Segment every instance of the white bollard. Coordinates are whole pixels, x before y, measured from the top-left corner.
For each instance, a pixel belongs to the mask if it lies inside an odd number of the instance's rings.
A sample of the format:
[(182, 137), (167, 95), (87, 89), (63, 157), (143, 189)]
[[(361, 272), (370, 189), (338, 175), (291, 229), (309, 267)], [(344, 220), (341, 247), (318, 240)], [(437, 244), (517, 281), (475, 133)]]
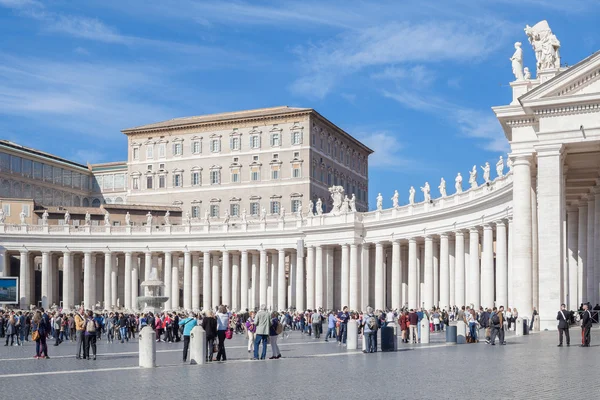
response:
[(362, 339), (362, 350), (365, 351), (366, 351), (366, 339), (364, 335), (364, 334), (363, 332)]
[(457, 327), (457, 344), (466, 344), (466, 325), (464, 321), (458, 321), (456, 325)]
[(142, 368), (152, 368), (156, 366), (156, 334), (152, 328), (146, 326), (140, 331), (139, 336), (139, 366)]
[(202, 365), (206, 363), (206, 348), (207, 344), (206, 337), (206, 333), (203, 328), (199, 326), (195, 326), (191, 331), (190, 340), (190, 363), (193, 365)]
[(356, 320), (350, 320), (347, 324), (347, 330), (348, 328), (347, 337), (347, 343), (346, 341), (347, 347), (345, 347), (349, 350), (356, 350), (358, 347), (358, 321)]
[(423, 344), (429, 344), (430, 342), (430, 328), (429, 321), (426, 317), (422, 318), (420, 322), (421, 328), (421, 334), (420, 343)]
[(516, 336), (523, 336), (523, 319), (519, 317), (516, 321), (516, 330), (515, 332)]

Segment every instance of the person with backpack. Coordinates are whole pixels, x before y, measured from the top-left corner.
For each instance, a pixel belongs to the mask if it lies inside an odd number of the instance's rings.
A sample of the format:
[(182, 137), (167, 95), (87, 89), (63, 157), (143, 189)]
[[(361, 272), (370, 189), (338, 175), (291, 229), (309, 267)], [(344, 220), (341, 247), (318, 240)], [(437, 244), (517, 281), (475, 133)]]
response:
[(93, 356), (93, 360), (96, 360), (96, 356), (97, 348), (96, 349), (97, 332), (100, 328), (99, 324), (94, 317), (94, 313), (90, 310), (87, 314), (87, 317), (85, 321), (84, 344), (84, 350), (83, 359), (87, 359), (90, 360), (90, 347), (92, 350)]
[[(197, 321), (194, 313), (189, 312), (188, 318), (184, 319), (179, 322), (179, 326), (183, 327), (184, 346), (183, 349), (183, 362), (186, 362), (192, 329), (196, 326)], [(207, 334), (207, 340), (208, 338), (208, 332)], [(212, 349), (211, 352), (212, 355)]]
[(490, 341), (490, 345), (495, 345), (495, 339), (498, 335), (499, 343), (501, 345), (505, 345), (506, 343), (504, 340), (504, 307), (500, 306), (497, 310), (494, 306), (493, 311), (490, 317), (490, 324), (492, 328)]
[(376, 337), (379, 326), (378, 316), (374, 315), (372, 307), (367, 307), (366, 315), (363, 316), (363, 321), (362, 326), (363, 334), (366, 339), (366, 350), (363, 351), (363, 353), (373, 353), (377, 352)]
[(76, 337), (76, 344), (77, 350), (76, 355), (76, 359), (81, 359), (82, 349), (85, 353), (84, 337), (85, 331), (85, 323), (86, 319), (84, 309), (80, 308), (78, 313), (76, 313), (74, 319), (75, 323)]
[(344, 306), (341, 312), (338, 313), (337, 318), (339, 325), (339, 330), (337, 338), (338, 345), (346, 346), (347, 334), (347, 325), (350, 318), (350, 315), (348, 311), (348, 307)]
[(312, 324), (313, 328), (312, 329), (314, 334), (314, 338), (316, 339), (320, 339), (320, 335), (322, 331), (322, 316), (319, 310), (316, 310), (312, 315)]
[(278, 313), (274, 310), (271, 315), (271, 325), (269, 331), (269, 337), (272, 351), (272, 355), (269, 359), (274, 360), (272, 359), (277, 359), (281, 358), (281, 354), (277, 342), (278, 336), (282, 333), (283, 329), (283, 325), (281, 323), (278, 318)]

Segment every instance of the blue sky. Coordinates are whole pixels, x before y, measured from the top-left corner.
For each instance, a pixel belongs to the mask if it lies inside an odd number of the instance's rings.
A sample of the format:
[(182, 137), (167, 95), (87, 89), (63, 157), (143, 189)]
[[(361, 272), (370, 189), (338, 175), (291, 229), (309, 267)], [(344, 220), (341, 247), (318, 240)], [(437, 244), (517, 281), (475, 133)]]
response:
[(383, 193), (386, 207), (395, 189), (399, 190), (402, 205), (407, 203), (409, 186), (421, 187), (428, 180), (436, 197), (440, 176), (446, 178), (450, 194), (457, 171), (466, 177), (473, 164), (493, 163), (509, 148), (490, 107), (511, 102), (510, 82), (513, 78), (509, 59), (515, 40), (523, 43), (525, 63), (533, 71), (536, 60), (522, 29), (545, 18), (560, 41), (562, 61), (571, 65), (600, 49), (599, 0), (518, 0), (368, 1), (216, 1), (166, 0), (151, 2), (136, 0), (118, 1), (0, 0), (0, 137), (85, 163), (126, 160), (126, 140), (120, 129), (176, 117), (281, 105), (311, 107), (377, 151), (370, 158), (370, 204), (373, 209), (378, 191)]

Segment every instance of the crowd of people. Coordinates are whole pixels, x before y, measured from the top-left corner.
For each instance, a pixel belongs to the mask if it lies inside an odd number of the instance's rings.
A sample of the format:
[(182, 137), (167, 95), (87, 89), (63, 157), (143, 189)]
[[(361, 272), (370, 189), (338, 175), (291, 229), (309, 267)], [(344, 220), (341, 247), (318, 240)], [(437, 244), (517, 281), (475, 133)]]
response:
[[(338, 311), (317, 309), (303, 311), (269, 311), (264, 304), (256, 311), (231, 312), (224, 304), (215, 309), (197, 313), (163, 312), (155, 313), (95, 312), (81, 308), (75, 312), (46, 311), (42, 308), (34, 311), (0, 311), (0, 338), (5, 338), (5, 346), (21, 346), (26, 342), (32, 341), (36, 343), (36, 352), (34, 358), (43, 359), (49, 358), (47, 340), (54, 340), (54, 347), (64, 342), (76, 342), (76, 359), (96, 360), (97, 354), (97, 341), (104, 339), (108, 343), (118, 342), (123, 343), (135, 338), (140, 330), (148, 326), (154, 330), (157, 342), (175, 343), (183, 341), (183, 362), (187, 360), (192, 329), (196, 326), (201, 326), (207, 334), (207, 362), (227, 360), (226, 340), (232, 338), (234, 334), (245, 334), (248, 340), (247, 348), (253, 360), (265, 360), (267, 353), (267, 345), (271, 346), (271, 360), (282, 358), (277, 341), (280, 336), (294, 330), (319, 340), (325, 331), (324, 342), (334, 341), (341, 346), (346, 346), (349, 321), (356, 320), (359, 334), (363, 341), (363, 353), (373, 353), (377, 351), (377, 331), (391, 322), (399, 324), (402, 343), (420, 343), (423, 326), (433, 332), (443, 332), (449, 324), (462, 321), (467, 325), (467, 343), (479, 343), (481, 331), (487, 344), (494, 345), (497, 337), (500, 345), (505, 345), (504, 334), (506, 330), (517, 329), (518, 310), (514, 308), (482, 308), (462, 307), (422, 309), (374, 310), (369, 306), (365, 312), (350, 311), (347, 306)], [(565, 336), (568, 347), (570, 344), (569, 327), (582, 320), (582, 346), (589, 346), (591, 324), (598, 319), (597, 309), (583, 303), (577, 312), (567, 311), (563, 304), (557, 316), (561, 347)], [(533, 316), (538, 315), (534, 307)]]

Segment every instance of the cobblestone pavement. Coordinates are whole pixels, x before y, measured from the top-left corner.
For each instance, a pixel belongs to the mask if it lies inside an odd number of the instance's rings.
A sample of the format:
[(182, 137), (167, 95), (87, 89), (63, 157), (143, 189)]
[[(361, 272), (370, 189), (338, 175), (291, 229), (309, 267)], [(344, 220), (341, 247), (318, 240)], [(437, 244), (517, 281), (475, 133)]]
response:
[[(432, 343), (428, 345), (401, 345), (399, 352), (367, 354), (296, 333), (285, 340), (279, 340), (282, 356), (281, 360), (251, 361), (243, 335), (236, 335), (227, 344), (228, 362), (194, 366), (182, 363), (182, 344), (157, 343), (157, 369), (138, 369), (138, 341), (108, 344), (103, 340), (98, 343), (98, 360), (92, 361), (74, 359), (75, 343), (64, 343), (57, 347), (49, 345), (50, 360), (33, 360), (34, 344), (28, 343), (20, 347), (0, 347), (0, 393), (17, 392), (20, 399), (37, 399), (41, 397), (36, 388), (43, 388), (44, 397), (56, 399), (75, 399), (138, 398), (142, 395), (151, 397), (238, 399), (254, 398), (315, 399), (333, 396), (346, 399), (358, 399), (393, 396), (397, 398), (424, 399), (518, 399), (600, 398), (600, 383), (596, 373), (600, 367), (600, 330), (594, 329), (591, 348), (579, 348), (580, 328), (572, 328), (572, 347), (557, 348), (557, 333), (545, 332), (522, 337), (507, 336), (508, 346), (489, 346), (484, 344), (444, 345), (444, 334), (432, 334)], [(23, 382), (36, 382), (32, 389), (23, 389)], [(203, 394), (207, 387), (211, 397)]]

